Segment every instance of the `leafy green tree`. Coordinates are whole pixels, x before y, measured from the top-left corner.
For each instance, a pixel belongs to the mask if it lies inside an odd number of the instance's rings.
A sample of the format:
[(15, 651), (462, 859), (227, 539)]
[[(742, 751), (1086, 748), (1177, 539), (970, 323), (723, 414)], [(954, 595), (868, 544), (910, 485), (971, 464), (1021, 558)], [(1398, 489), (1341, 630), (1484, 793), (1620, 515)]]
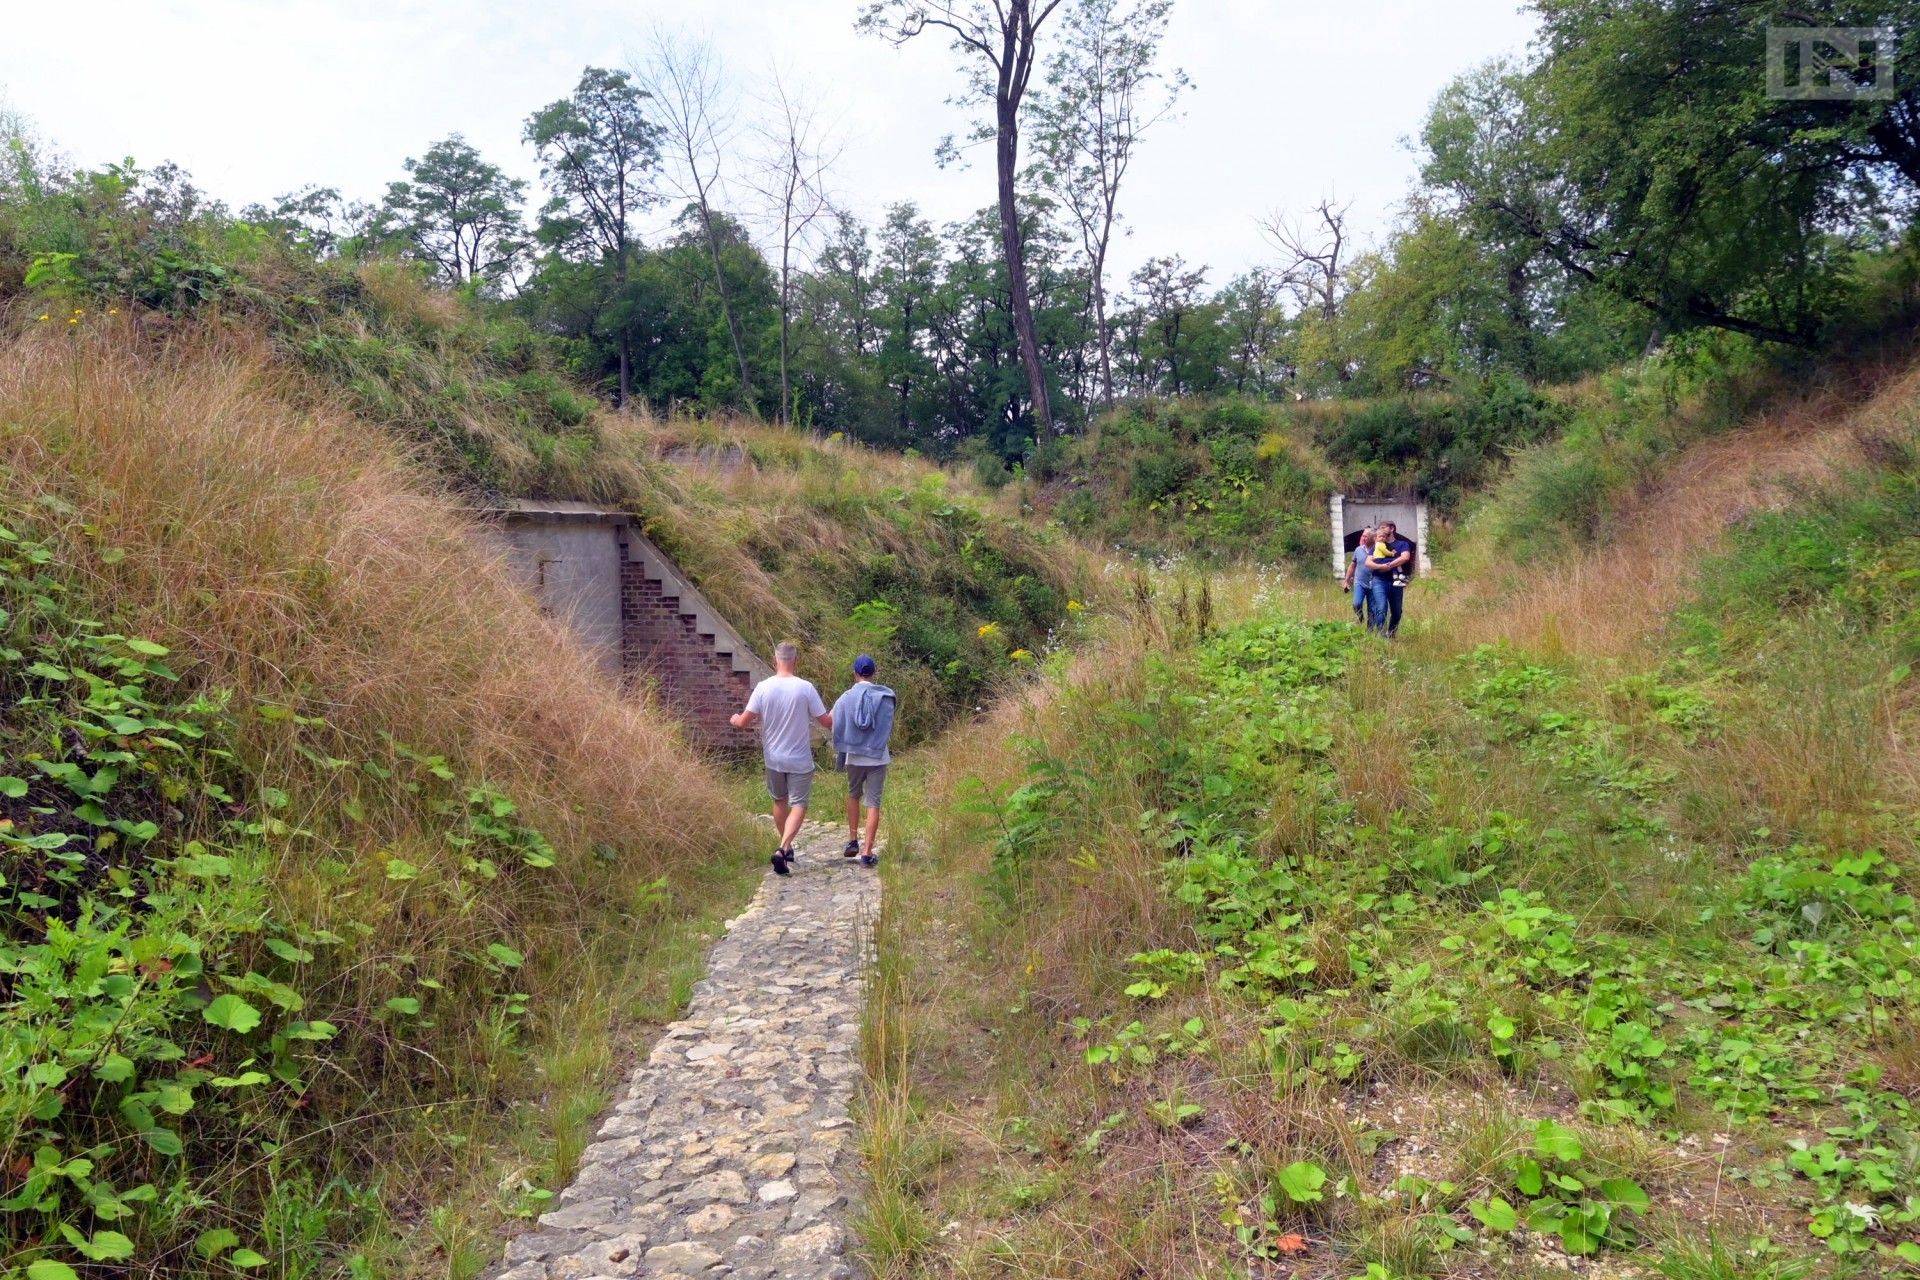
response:
[(1262, 396), (1277, 394), (1293, 371), (1289, 345), (1290, 327), (1283, 303), (1285, 283), (1273, 272), (1258, 267), (1235, 278), (1216, 297), (1226, 354), (1222, 377), (1236, 394)]
[(914, 204), (904, 202), (890, 209), (880, 232), (874, 282), (879, 300), (878, 323), (882, 336), (875, 356), (880, 379), (890, 391), (893, 406), (891, 442), (903, 444), (913, 441), (915, 424), (928, 417), (924, 401), (934, 393), (935, 366), (925, 341), (940, 284), (939, 240)]
[(1052, 430), (1050, 373), (1042, 357), (1026, 258), (1025, 223), (1019, 201), (1021, 111), (1037, 68), (1041, 34), (1064, 0), (869, 0), (860, 19), (860, 27), (902, 45), (933, 28), (945, 32), (967, 71), (970, 102), (991, 105), (992, 123), (976, 132), (976, 137), (994, 141), (1001, 255), (1008, 283), (1008, 302), (1037, 432)]
[[(1707, 325), (1777, 342), (1807, 346), (1846, 296), (1848, 255), (1880, 234), (1882, 209), (1911, 199), (1920, 176), (1920, 81), (1907, 80), (1890, 99), (1804, 100), (1769, 95), (1765, 72), (1768, 23), (1784, 20), (1775, 6), (1744, 0), (1620, 3), (1616, 0), (1540, 0), (1539, 56), (1528, 66), (1495, 63), (1454, 83), (1440, 98), (1424, 130), (1426, 182), (1450, 196), (1498, 243), (1523, 238), (1577, 282), (1603, 287), (1650, 310), (1668, 330)], [(1884, 25), (1893, 29), (1900, 59), (1920, 52), (1920, 5), (1881, 3), (1803, 6), (1790, 20), (1805, 25)]]
[(1205, 297), (1206, 267), (1191, 267), (1178, 255), (1152, 259), (1134, 273), (1133, 344), (1136, 361), (1136, 375), (1145, 390), (1157, 390), (1176, 397), (1215, 390), (1225, 350), (1218, 322), (1218, 309)]
[[(529, 117), (523, 136), (539, 157), (552, 197), (543, 210), (538, 235), (542, 242), (566, 256), (598, 258), (611, 278), (604, 298), (621, 299), (626, 294), (636, 242), (634, 215), (660, 201), (653, 179), (660, 160), (661, 128), (646, 113), (648, 94), (633, 84), (626, 72), (587, 67), (571, 96), (549, 104)], [(625, 325), (615, 326), (618, 365), (616, 404), (624, 407), (631, 394), (632, 334)]]
[(456, 133), (431, 147), (422, 157), (406, 159), (407, 179), (390, 183), (376, 228), (401, 240), (410, 254), (431, 265), (440, 279), (453, 286), (473, 284), (497, 287), (517, 269), (527, 249), (521, 213), (526, 182), (508, 177)]

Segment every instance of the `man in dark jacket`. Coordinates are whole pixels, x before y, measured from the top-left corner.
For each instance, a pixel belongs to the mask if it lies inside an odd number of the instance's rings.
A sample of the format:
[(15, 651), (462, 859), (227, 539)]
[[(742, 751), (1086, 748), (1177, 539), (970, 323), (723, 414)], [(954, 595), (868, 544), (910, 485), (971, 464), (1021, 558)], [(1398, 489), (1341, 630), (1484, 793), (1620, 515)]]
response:
[[(897, 701), (895, 691), (874, 681), (878, 666), (873, 658), (863, 654), (854, 662), (855, 683), (836, 701), (833, 717), (833, 745), (848, 775), (847, 814), (849, 837), (842, 854), (872, 868), (878, 860), (876, 843)], [(860, 822), (862, 801), (865, 806), (865, 840), (861, 840)]]

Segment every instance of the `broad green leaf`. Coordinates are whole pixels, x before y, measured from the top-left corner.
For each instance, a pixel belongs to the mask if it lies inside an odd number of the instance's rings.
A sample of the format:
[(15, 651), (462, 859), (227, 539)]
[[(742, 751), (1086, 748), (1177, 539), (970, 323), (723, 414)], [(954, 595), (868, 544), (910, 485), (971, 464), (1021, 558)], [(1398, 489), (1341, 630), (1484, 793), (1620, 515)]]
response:
[(421, 1006), (420, 1001), (413, 997), (395, 997), (389, 999), (385, 1002), (386, 1008), (400, 1014), (411, 1016), (419, 1013)]
[(224, 1227), (202, 1232), (195, 1240), (195, 1250), (204, 1258), (211, 1259), (240, 1243), (236, 1232)]
[(79, 1280), (78, 1273), (67, 1263), (52, 1259), (39, 1259), (29, 1264), (26, 1269), (29, 1280)]
[(409, 881), (417, 878), (421, 872), (419, 867), (405, 860), (396, 857), (388, 860), (386, 866), (386, 877), (391, 880), (398, 881)]
[(105, 1262), (123, 1260), (133, 1256), (135, 1249), (130, 1238), (118, 1231), (105, 1230), (95, 1233), (87, 1243), (76, 1242), (74, 1246), (91, 1260)]
[(203, 1012), (204, 1019), (210, 1024), (227, 1029), (239, 1034), (245, 1034), (259, 1025), (261, 1018), (260, 1013), (239, 996), (229, 993), (216, 997)]
[(1541, 1156), (1565, 1162), (1572, 1162), (1581, 1158), (1583, 1147), (1576, 1133), (1550, 1119), (1542, 1119), (1537, 1127), (1534, 1145), (1535, 1152)]
[(1599, 1190), (1610, 1202), (1641, 1211), (1646, 1211), (1650, 1206), (1650, 1199), (1647, 1194), (1635, 1181), (1625, 1178), (1609, 1178), (1599, 1182)]
[(180, 1156), (184, 1151), (184, 1144), (178, 1135), (172, 1131), (162, 1127), (154, 1127), (145, 1130), (142, 1135), (151, 1148), (163, 1155), (173, 1157)]
[(496, 962), (507, 968), (518, 968), (523, 964), (524, 960), (522, 953), (501, 943), (496, 942), (488, 945), (487, 952)]
[(25, 796), (30, 786), (25, 780), (15, 776), (0, 776), (0, 796), (16, 799)]
[(228, 1262), (233, 1266), (245, 1268), (257, 1268), (267, 1264), (268, 1258), (249, 1248), (242, 1248), (234, 1251), (228, 1258)]
[(310, 962), (315, 958), (312, 952), (280, 938), (268, 937), (264, 944), (275, 956), (287, 962), (297, 964)]
[(126, 646), (134, 652), (149, 657), (161, 657), (166, 656), (171, 652), (169, 648), (152, 641), (136, 637), (126, 641)]
[(1519, 1221), (1518, 1214), (1513, 1205), (1503, 1198), (1496, 1196), (1484, 1202), (1475, 1202), (1469, 1205), (1469, 1212), (1485, 1226), (1494, 1231), (1505, 1233), (1516, 1229)]
[(1276, 1177), (1277, 1186), (1295, 1203), (1308, 1203), (1323, 1200), (1321, 1189), (1327, 1180), (1327, 1173), (1318, 1164), (1308, 1161), (1297, 1161), (1282, 1169)]

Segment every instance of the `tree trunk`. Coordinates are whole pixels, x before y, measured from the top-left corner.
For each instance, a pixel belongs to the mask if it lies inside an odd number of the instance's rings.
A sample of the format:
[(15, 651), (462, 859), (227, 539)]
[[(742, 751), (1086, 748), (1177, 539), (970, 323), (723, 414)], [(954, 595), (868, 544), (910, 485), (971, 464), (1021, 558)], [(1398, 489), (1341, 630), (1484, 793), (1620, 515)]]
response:
[(789, 368), (791, 305), (791, 253), (792, 235), (788, 218), (788, 226), (783, 228), (781, 272), (781, 306), (779, 352), (780, 406), (777, 419), (781, 425), (790, 425), (790, 413), (792, 402)]
[(1112, 336), (1106, 313), (1106, 293), (1103, 279), (1105, 250), (1104, 245), (1093, 266), (1094, 277), (1093, 284), (1095, 322), (1100, 364), (1101, 392), (1104, 406), (1112, 409), (1115, 399), (1111, 352)]
[(759, 415), (753, 392), (741, 331), (730, 303), (722, 266), (721, 252), (710, 209), (703, 191), (700, 201), (701, 220), (715, 277), (716, 288), (730, 340), (736, 358), (744, 406), (750, 414)]
[[(618, 381), (616, 408), (624, 411), (631, 396), (631, 334), (624, 319), (619, 329), (618, 350)], [(629, 270), (623, 234), (617, 244), (618, 262), (615, 278), (621, 300), (624, 304), (629, 276)]]
[(1053, 430), (1050, 402), (1030, 299), (1016, 196), (1016, 181), (1018, 161), (1017, 103), (1008, 100), (1003, 92), (997, 107), (997, 156), (999, 209), (1004, 255), (1009, 276), (1012, 316), (1017, 337), (1020, 357), (1026, 373), (1034, 414), (1036, 439)]

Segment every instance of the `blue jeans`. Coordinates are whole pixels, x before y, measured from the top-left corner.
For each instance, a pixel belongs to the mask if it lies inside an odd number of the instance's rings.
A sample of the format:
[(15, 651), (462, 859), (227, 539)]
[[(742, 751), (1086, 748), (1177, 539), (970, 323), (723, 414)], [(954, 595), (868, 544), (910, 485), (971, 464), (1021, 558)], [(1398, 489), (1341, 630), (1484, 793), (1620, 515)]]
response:
[(1369, 584), (1368, 601), (1369, 627), (1374, 631), (1391, 636), (1397, 633), (1403, 614), (1405, 588), (1392, 585), (1391, 575), (1375, 574)]
[(1366, 617), (1369, 594), (1369, 577), (1363, 577), (1356, 573), (1353, 583), (1352, 596), (1352, 607), (1357, 617), (1364, 622)]

